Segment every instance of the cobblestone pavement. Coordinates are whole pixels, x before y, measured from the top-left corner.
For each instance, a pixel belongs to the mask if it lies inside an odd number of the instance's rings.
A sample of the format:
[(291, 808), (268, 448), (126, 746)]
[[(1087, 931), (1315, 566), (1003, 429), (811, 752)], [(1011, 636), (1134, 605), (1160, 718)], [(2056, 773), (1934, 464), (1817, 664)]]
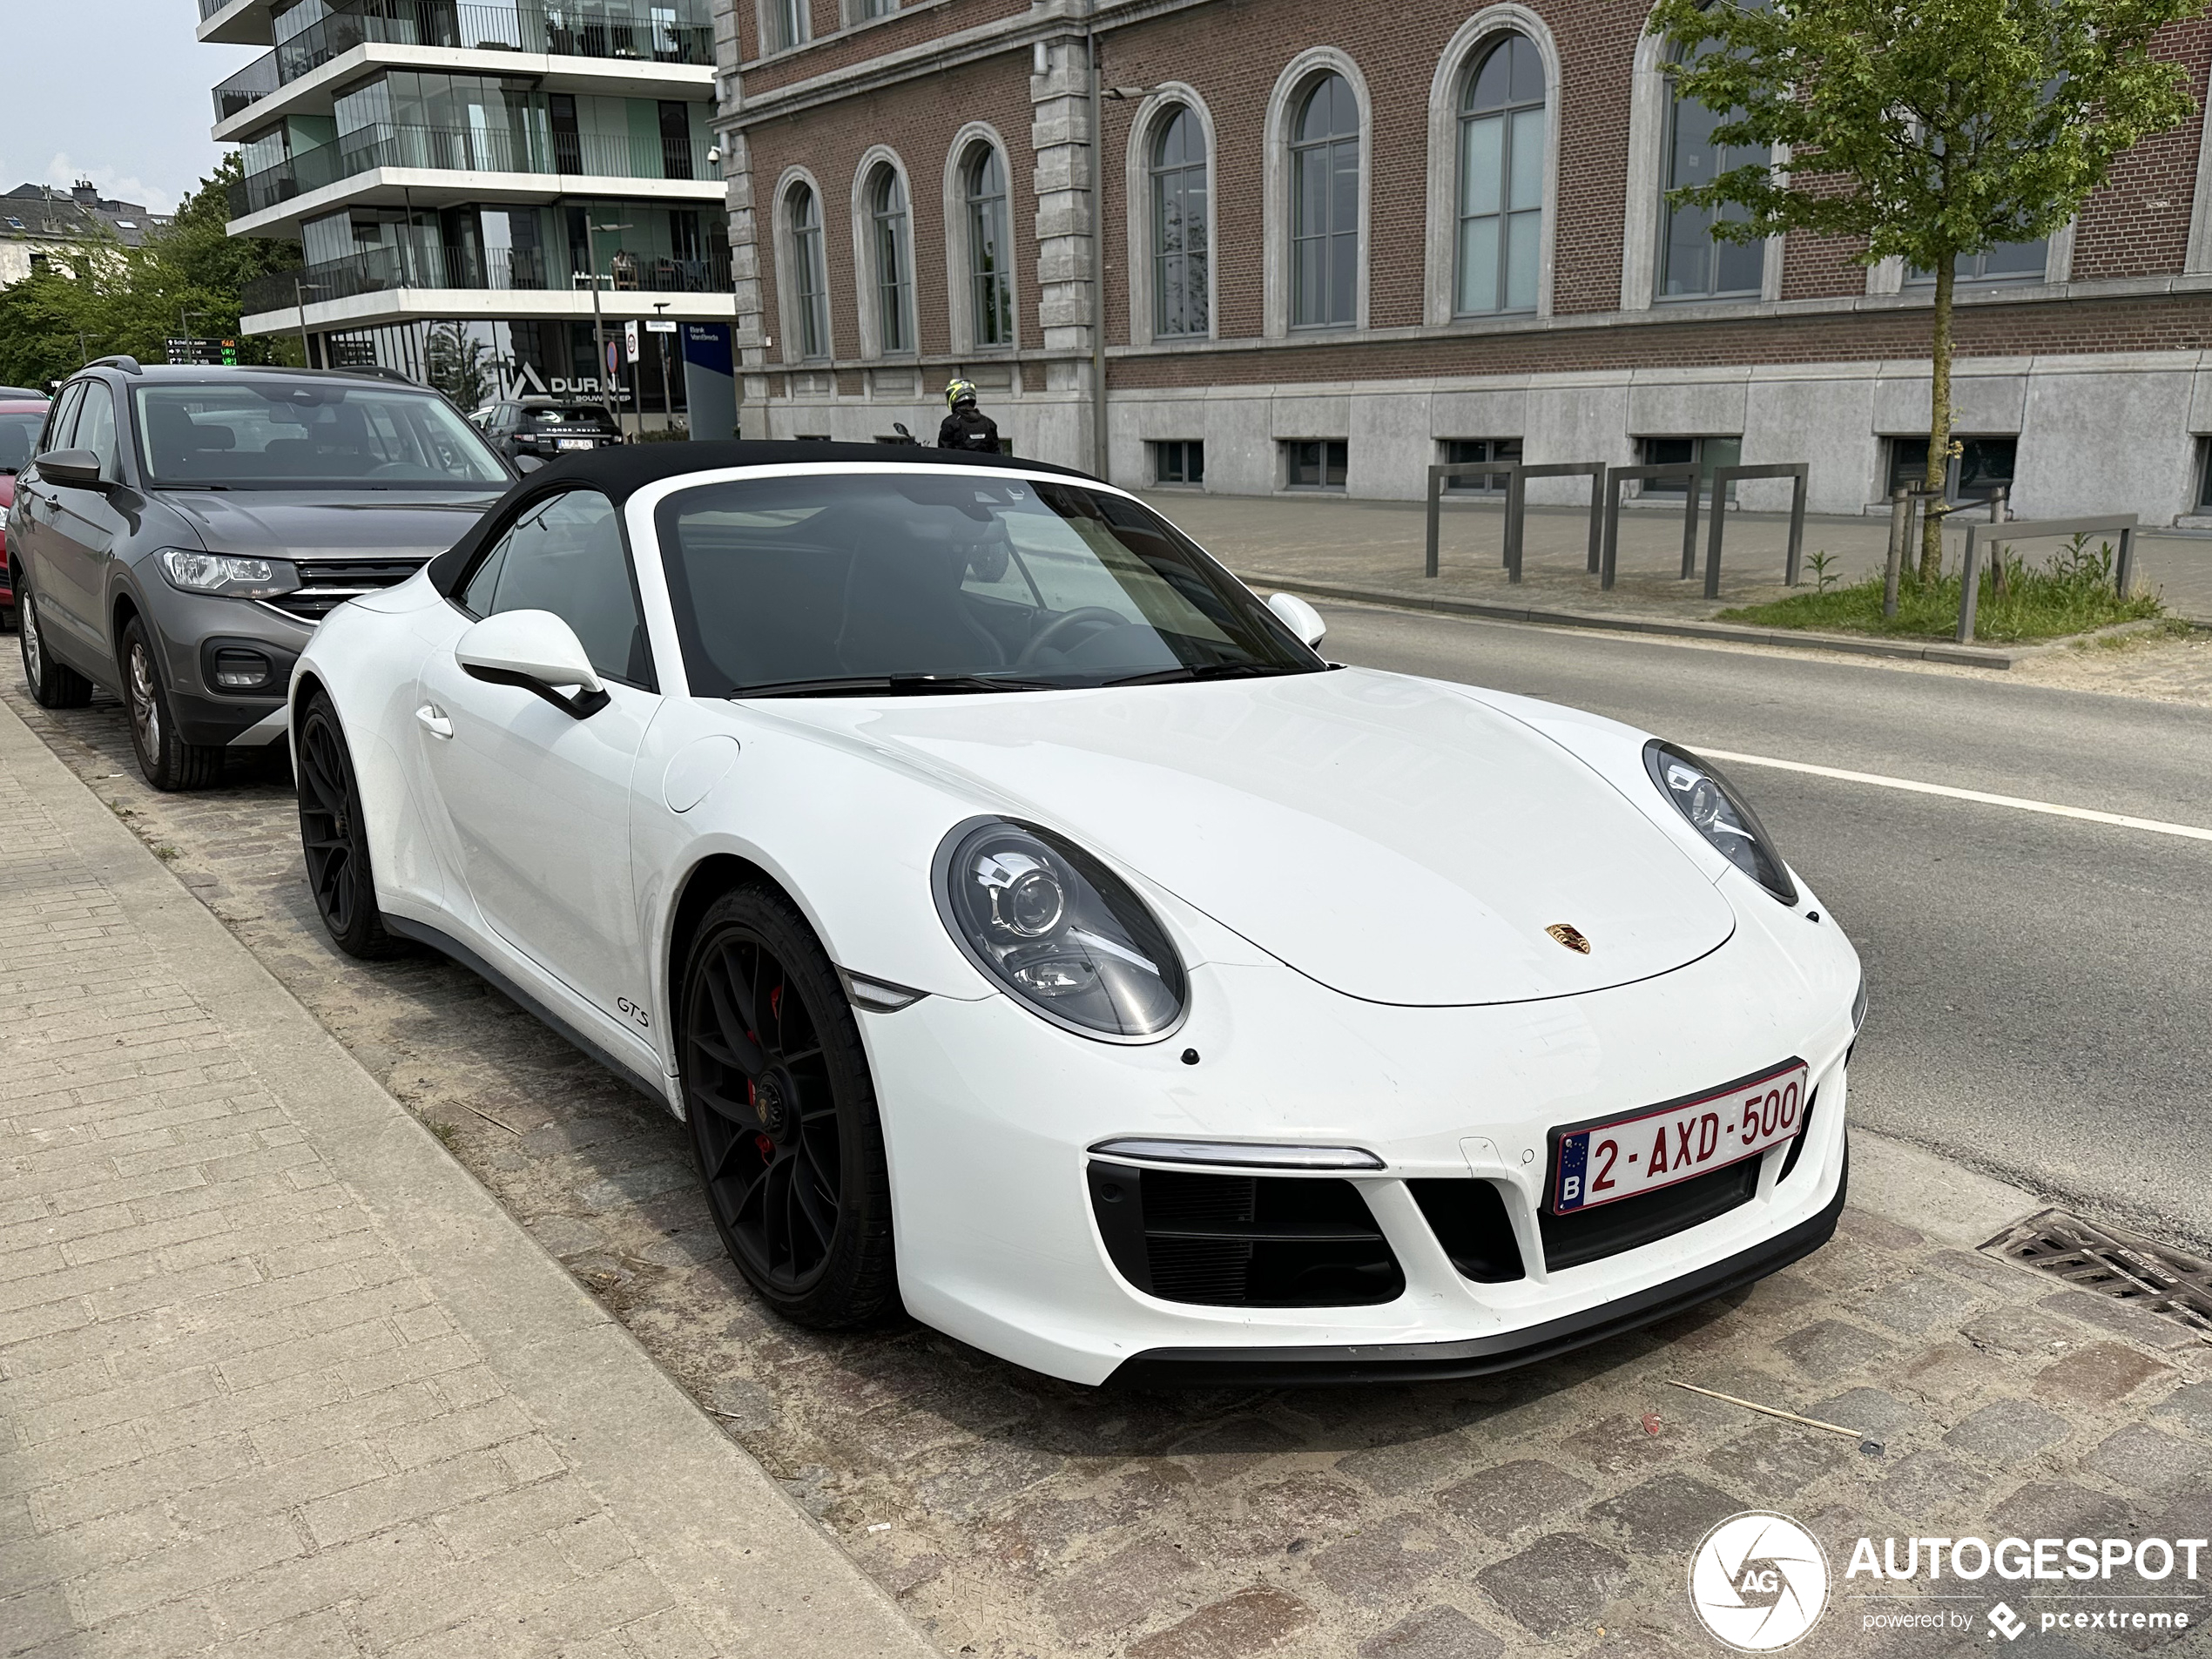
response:
[[(1224, 1659), (1263, 1653), (1384, 1659), (1481, 1659), (1498, 1654), (1654, 1659), (1718, 1652), (1693, 1622), (1683, 1588), (1689, 1550), (1715, 1520), (1745, 1507), (1773, 1508), (1806, 1521), (1833, 1554), (1838, 1604), (1803, 1652), (1937, 1656), (1993, 1652), (1981, 1616), (2001, 1595), (2029, 1618), (2074, 1584), (1882, 1585), (1842, 1575), (1852, 1539), (1919, 1534), (2212, 1534), (2212, 1350), (2175, 1327), (1975, 1253), (1972, 1247), (2031, 1199), (1861, 1137), (1855, 1203), (1834, 1243), (1796, 1268), (1668, 1324), (1505, 1379), (1434, 1386), (1161, 1396), (1096, 1393), (1023, 1373), (914, 1325), (833, 1339), (791, 1330), (763, 1314), (724, 1260), (698, 1195), (680, 1128), (465, 972), (431, 958), (364, 968), (326, 948), (300, 884), (289, 792), (279, 779), (242, 774), (203, 795), (157, 797), (138, 778), (118, 709), (39, 712), (10, 678), (6, 698), (275, 974), (851, 1551), (948, 1653)], [(1974, 1599), (1904, 1605), (1964, 1611), (1971, 1629), (1868, 1634), (1865, 1617), (1900, 1605), (1866, 1597), (1932, 1588)], [(1690, 1381), (1876, 1434), (1884, 1453), (1666, 1386)], [(2033, 1629), (2007, 1655), (2129, 1651), (2170, 1637), (2047, 1636)], [(2193, 1600), (2155, 1604), (2212, 1615), (2200, 1580)]]
[[(0, 711), (0, 827), (9, 901), (0, 908), (0, 992), (9, 1006), (0, 1078), (0, 1653), (546, 1656), (666, 1659), (759, 1651), (765, 1641), (880, 1656), (927, 1651), (905, 1620), (556, 1266), (96, 803), (13, 717)], [(704, 1513), (718, 1520), (711, 1549), (686, 1541)]]

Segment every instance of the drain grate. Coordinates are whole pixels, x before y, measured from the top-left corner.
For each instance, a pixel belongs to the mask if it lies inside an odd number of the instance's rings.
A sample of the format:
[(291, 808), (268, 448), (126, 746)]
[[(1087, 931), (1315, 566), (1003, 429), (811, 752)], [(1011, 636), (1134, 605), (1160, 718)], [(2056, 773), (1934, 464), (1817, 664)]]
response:
[(2178, 1250), (2054, 1209), (2029, 1217), (1982, 1247), (1985, 1251), (2061, 1279), (2079, 1288), (2101, 1294), (2179, 1322), (2212, 1340), (2212, 1263)]

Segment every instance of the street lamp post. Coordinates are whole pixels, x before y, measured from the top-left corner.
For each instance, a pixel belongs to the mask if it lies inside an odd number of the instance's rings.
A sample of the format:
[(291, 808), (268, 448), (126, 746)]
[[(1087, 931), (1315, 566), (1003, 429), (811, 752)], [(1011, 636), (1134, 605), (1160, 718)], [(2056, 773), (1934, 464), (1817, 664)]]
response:
[(607, 361), (607, 345), (600, 295), (600, 279), (596, 252), (596, 234), (599, 232), (619, 232), (634, 227), (631, 223), (597, 224), (586, 220), (587, 252), (593, 301), (596, 362), (596, 373), (602, 388), (602, 401), (611, 421), (620, 431), (620, 421), (610, 389), (612, 374)]
[(296, 273), (294, 277), (295, 308), (302, 351), (302, 368), (314, 368), (309, 335), (305, 316), (305, 292), (310, 289), (319, 293), (326, 291), (327, 285), (305, 283)]
[[(664, 413), (665, 424), (671, 431), (673, 427), (673, 413), (665, 331), (654, 330), (664, 398)], [(670, 302), (654, 302), (657, 321), (668, 307)]]

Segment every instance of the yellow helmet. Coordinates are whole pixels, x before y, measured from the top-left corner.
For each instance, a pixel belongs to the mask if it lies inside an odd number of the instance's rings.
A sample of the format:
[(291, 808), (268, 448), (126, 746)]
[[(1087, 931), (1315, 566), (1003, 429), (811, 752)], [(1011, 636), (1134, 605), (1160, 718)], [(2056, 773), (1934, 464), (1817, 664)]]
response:
[(959, 377), (948, 381), (944, 395), (948, 408), (954, 408), (962, 401), (974, 401), (977, 396), (977, 388), (972, 381)]

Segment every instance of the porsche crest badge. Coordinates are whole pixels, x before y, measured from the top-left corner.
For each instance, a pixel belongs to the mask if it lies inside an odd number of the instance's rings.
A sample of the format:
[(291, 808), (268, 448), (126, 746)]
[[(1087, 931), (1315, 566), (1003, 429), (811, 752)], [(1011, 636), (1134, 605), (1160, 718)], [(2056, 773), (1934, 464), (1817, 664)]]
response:
[(1545, 931), (1561, 945), (1585, 955), (1591, 954), (1592, 947), (1588, 939), (1572, 924), (1556, 923), (1547, 927)]

